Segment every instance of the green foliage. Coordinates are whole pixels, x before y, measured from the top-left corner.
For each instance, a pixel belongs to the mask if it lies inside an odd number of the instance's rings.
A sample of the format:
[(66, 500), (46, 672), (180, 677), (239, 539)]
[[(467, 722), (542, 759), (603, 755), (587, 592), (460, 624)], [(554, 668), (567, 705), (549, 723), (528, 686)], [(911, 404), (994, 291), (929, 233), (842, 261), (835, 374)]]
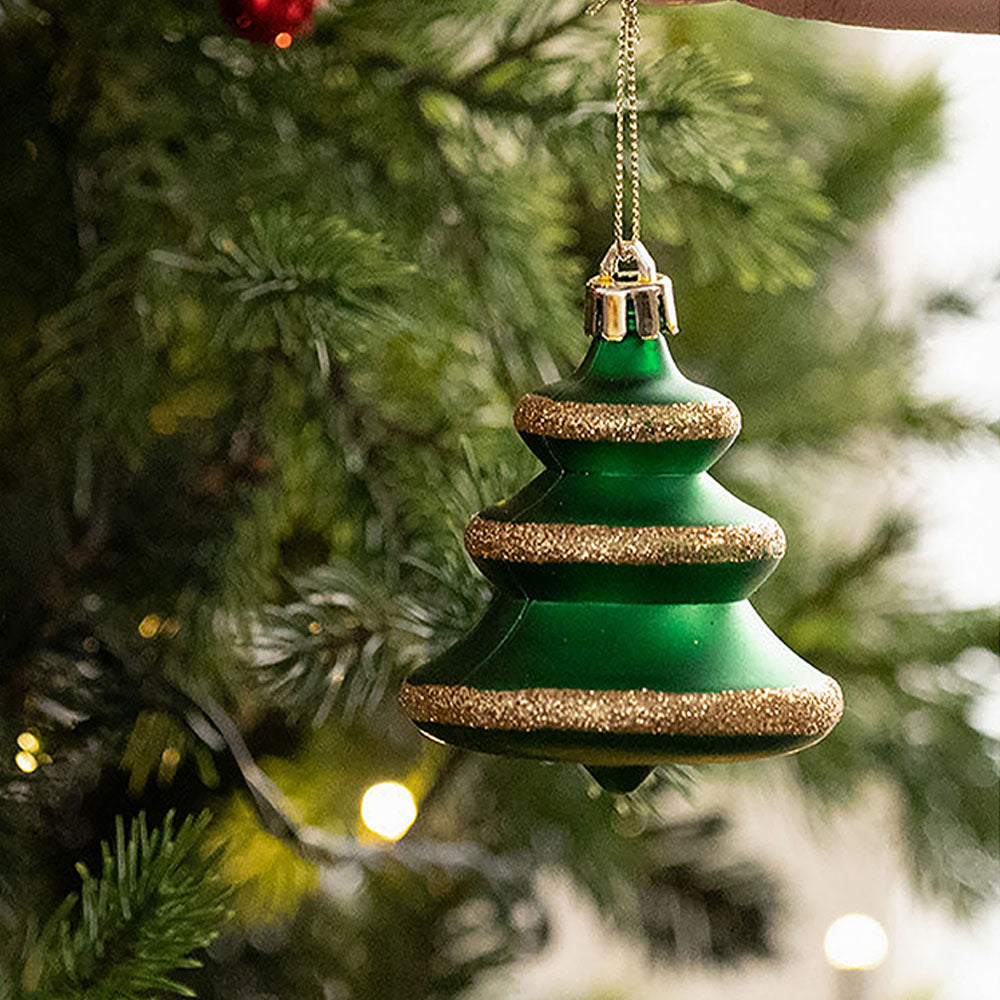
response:
[(217, 236), (213, 241), (218, 255), (204, 262), (160, 251), (152, 254), (156, 261), (205, 273), (231, 302), (218, 322), (217, 336), (234, 351), (275, 349), (291, 357), (325, 341), (341, 323), (361, 325), (368, 343), (385, 328), (389, 318), (377, 310), (387, 288), (398, 285), (406, 269), (389, 256), (383, 241), (348, 228), (343, 218), (293, 218), (287, 206), (264, 216), (250, 216), (248, 238), (240, 244), (228, 236)]
[[(313, 34), (283, 52), (230, 38), (210, 0), (45, 0), (1, 5), (0, 112), (7, 127), (0, 198), (0, 568), (0, 927), (8, 930), (65, 895), (61, 875), (129, 794), (153, 811), (210, 801), (245, 849), (222, 868), (226, 882), (255, 876), (225, 943), (202, 970), (171, 971), (212, 932), (222, 902), (188, 831), (183, 865), (167, 864), (166, 830), (139, 868), (148, 906), (122, 910), (117, 868), (85, 882), (83, 901), (48, 925), (59, 944), (35, 969), (55, 991), (128, 965), (146, 986), (173, 976), (206, 997), (381, 995), (380, 958), (407, 996), (458, 996), (485, 970), (542, 946), (545, 935), (534, 875), (555, 867), (662, 957), (679, 958), (669, 907), (681, 899), (710, 930), (689, 959), (726, 961), (767, 951), (775, 898), (768, 878), (738, 860), (720, 868), (711, 855), (719, 831), (666, 824), (657, 803), (694, 779), (675, 769), (628, 801), (601, 794), (579, 770), (440, 753), (419, 742), (393, 706), (394, 685), (410, 666), (461, 633), (484, 605), (485, 590), (457, 541), (467, 516), (526, 481), (533, 461), (509, 429), (511, 400), (579, 360), (579, 285), (609, 244), (613, 11), (587, 19), (584, 1), (358, 0), (321, 9)], [(880, 509), (850, 545), (815, 525), (812, 499), (845, 466), (870, 479), (913, 441), (930, 452), (991, 434), (972, 414), (918, 396), (919, 342), (912, 324), (885, 324), (866, 237), (897, 190), (941, 153), (941, 90), (931, 78), (889, 84), (845, 63), (827, 32), (724, 5), (644, 11), (642, 65), (644, 238), (677, 287), (683, 331), (675, 352), (688, 375), (727, 391), (745, 412), (744, 436), (719, 467), (727, 485), (786, 525), (790, 556), (760, 596), (760, 608), (791, 645), (844, 683), (849, 715), (822, 748), (797, 757), (796, 772), (819, 797), (845, 797), (874, 777), (898, 791), (917, 880), (966, 908), (988, 891), (997, 840), (995, 745), (973, 725), (995, 639), (987, 614), (926, 610), (903, 591), (891, 568), (913, 537), (905, 513)], [(359, 791), (391, 773), (421, 792), (421, 816), (404, 842), (372, 859), (356, 818)], [(293, 851), (297, 821), (336, 837), (345, 858), (318, 873)], [(31, 776), (15, 771), (9, 746), (29, 726), (50, 760)], [(154, 949), (153, 962), (98, 947), (116, 925)], [(953, 288), (925, 304), (960, 317), (977, 300)], [(201, 938), (171, 908), (190, 892)]]
[(508, 494), (535, 463), (523, 454), (519, 469), (504, 465), (491, 469), (482, 468), (468, 440), (461, 439), (462, 462), (442, 476), (440, 468), (430, 465), (424, 470), (429, 491), (441, 495), (444, 535), (437, 551), (425, 541), (416, 541), (411, 551), (401, 557), (397, 566), (385, 565), (386, 580), (375, 573), (362, 574), (352, 564), (335, 562), (318, 566), (291, 581), (294, 597), (289, 603), (266, 605), (259, 612), (233, 620), (238, 647), (256, 672), (260, 700), (286, 713), (291, 721), (301, 721), (302, 713), (312, 713), (314, 721), (325, 719), (334, 704), (340, 716), (352, 721), (361, 709), (373, 710), (421, 660), (451, 643), (471, 627), (484, 609), (489, 589), (466, 556), (450, 542), (462, 530), (470, 510), (477, 510)]
[[(993, 611), (929, 614), (855, 611), (851, 622), (858, 633), (848, 641), (841, 627), (828, 627), (851, 597), (843, 595), (801, 616), (791, 636), (802, 636), (798, 646), (818, 666), (840, 676), (856, 707), (836, 733), (828, 757), (803, 759), (799, 765), (810, 784), (827, 795), (842, 797), (853, 788), (844, 775), (859, 771), (889, 779), (898, 791), (908, 835), (905, 840), (918, 884), (949, 897), (968, 912), (991, 886), (989, 845), (996, 838), (996, 760), (1000, 746), (993, 736), (976, 728), (977, 708), (989, 694), (990, 675), (995, 669), (996, 618)], [(866, 647), (860, 654), (854, 646), (861, 637)]]
[(205, 854), (200, 851), (209, 815), (188, 819), (174, 832), (171, 813), (150, 835), (144, 815), (133, 821), (127, 839), (123, 819), (117, 818), (115, 847), (102, 843), (101, 873), (95, 877), (82, 862), (76, 866), (82, 882), (79, 894), (70, 895), (39, 932), (29, 934), (22, 947), (17, 997), (44, 997), (48, 1000), (140, 1000), (165, 993), (194, 997), (194, 993), (170, 977), (178, 969), (199, 967), (200, 963), (193, 955), (217, 937), (225, 916), (225, 900), (230, 889), (217, 876), (219, 853)]
[(431, 633), (426, 624), (415, 619), (420, 610), (415, 606), (408, 619), (404, 600), (348, 567), (327, 564), (294, 581), (299, 598), (290, 604), (266, 606), (251, 624), (245, 640), (248, 659), (254, 664), (260, 684), (259, 696), (268, 704), (285, 709), (293, 721), (299, 721), (299, 712), (311, 709), (321, 720), (329, 713), (332, 700), (339, 697), (339, 714), (350, 720), (366, 707), (374, 707), (385, 700), (388, 686), (418, 664)]

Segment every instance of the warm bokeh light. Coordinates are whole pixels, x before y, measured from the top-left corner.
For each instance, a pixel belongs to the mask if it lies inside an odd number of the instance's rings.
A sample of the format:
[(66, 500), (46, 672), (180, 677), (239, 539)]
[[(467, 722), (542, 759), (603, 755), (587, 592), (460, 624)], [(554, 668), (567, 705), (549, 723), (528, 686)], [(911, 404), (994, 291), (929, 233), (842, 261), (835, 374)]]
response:
[(37, 737), (28, 730), (19, 734), (16, 741), (19, 748), (31, 754), (36, 754), (40, 748), (40, 743)]
[(167, 618), (162, 623), (159, 630), (160, 634), (168, 638), (172, 638), (176, 636), (180, 630), (180, 622), (174, 618)]
[(871, 969), (879, 965), (884, 959), (888, 950), (888, 938), (881, 924), (870, 916), (858, 913), (850, 913), (840, 917), (831, 924), (824, 937), (824, 952), (827, 960), (834, 968), (849, 970)]
[(177, 747), (169, 746), (162, 751), (158, 773), (158, 778), (161, 784), (172, 782), (181, 759), (181, 752)]
[(155, 636), (160, 628), (161, 621), (158, 615), (150, 613), (146, 615), (140, 622), (138, 626), (138, 631), (140, 636), (147, 639)]
[(274, 41), (274, 45), (280, 49), (288, 49), (291, 45), (293, 40), (292, 35), (288, 32), (283, 31), (278, 33), (275, 37)]
[(39, 764), (37, 758), (30, 752), (22, 749), (15, 757), (15, 763), (22, 772), (29, 774), (33, 772), (38, 768)]
[(376, 783), (368, 788), (362, 797), (360, 810), (362, 821), (369, 830), (384, 839), (394, 841), (400, 839), (408, 830), (417, 817), (417, 806), (414, 796), (406, 786), (392, 781)]

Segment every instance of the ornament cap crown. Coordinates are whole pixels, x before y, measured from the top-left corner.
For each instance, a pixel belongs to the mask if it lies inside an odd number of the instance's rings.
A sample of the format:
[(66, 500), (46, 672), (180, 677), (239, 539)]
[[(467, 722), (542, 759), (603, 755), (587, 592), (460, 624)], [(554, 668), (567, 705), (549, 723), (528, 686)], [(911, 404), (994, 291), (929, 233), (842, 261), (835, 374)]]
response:
[[(612, 244), (601, 263), (599, 274), (588, 281), (585, 315), (585, 329), (589, 336), (611, 341), (621, 341), (631, 333), (643, 339), (652, 339), (665, 332), (678, 333), (678, 325), (671, 279), (657, 271), (653, 258), (640, 240), (620, 240)], [(636, 271), (620, 272), (620, 264), (626, 261), (634, 261)]]

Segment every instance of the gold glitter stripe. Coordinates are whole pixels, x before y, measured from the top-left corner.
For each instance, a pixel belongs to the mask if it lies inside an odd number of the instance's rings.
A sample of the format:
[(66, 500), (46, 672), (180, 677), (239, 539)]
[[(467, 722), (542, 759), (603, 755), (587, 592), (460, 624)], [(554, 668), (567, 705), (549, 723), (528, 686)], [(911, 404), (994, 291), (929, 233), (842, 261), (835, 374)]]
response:
[(563, 562), (603, 563), (617, 565), (658, 565), (744, 562), (762, 559), (780, 559), (785, 552), (786, 542), (782, 528), (771, 519), (750, 525), (667, 526), (621, 526), (582, 524), (510, 523), (476, 516), (470, 522), (464, 534), (465, 549), (474, 557), (510, 562), (544, 563)]
[(764, 736), (825, 734), (839, 721), (843, 711), (843, 695), (837, 682), (827, 676), (817, 687), (799, 686), (780, 689), (761, 688), (702, 693), (678, 693), (649, 690), (588, 690), (549, 688), (510, 690), (482, 690), (460, 685), (403, 685), (400, 695), (401, 707), (413, 721), (496, 730), (570, 730), (582, 732), (681, 735), (747, 735)]
[(735, 404), (728, 400), (711, 403), (692, 402), (654, 405), (591, 403), (556, 400), (536, 394), (528, 394), (521, 399), (514, 413), (514, 426), (519, 431), (555, 438), (575, 440), (645, 443), (720, 439), (737, 436), (741, 427), (741, 415)]

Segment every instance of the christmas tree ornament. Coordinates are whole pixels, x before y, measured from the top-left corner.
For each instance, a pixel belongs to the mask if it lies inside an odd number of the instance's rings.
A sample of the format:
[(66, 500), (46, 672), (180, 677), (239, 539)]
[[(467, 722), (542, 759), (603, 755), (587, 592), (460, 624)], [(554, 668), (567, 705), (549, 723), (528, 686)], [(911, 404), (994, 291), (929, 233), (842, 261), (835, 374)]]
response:
[[(631, 791), (657, 763), (727, 761), (791, 753), (817, 742), (835, 725), (844, 708), (839, 685), (798, 657), (773, 634), (747, 601), (785, 554), (785, 538), (779, 524), (726, 491), (707, 471), (732, 444), (742, 425), (738, 408), (722, 394), (684, 378), (671, 357), (665, 336), (678, 332), (672, 286), (641, 243), (635, 82), (636, 0), (623, 0), (618, 64), (615, 238), (596, 276), (587, 283), (585, 328), (593, 343), (574, 375), (522, 397), (514, 413), (515, 428), (546, 469), (516, 495), (475, 515), (465, 533), (465, 549), (497, 591), (484, 616), (466, 637), (412, 675), (400, 691), (402, 708), (424, 734), (439, 741), (486, 752), (583, 763), (609, 790)], [(625, 112), (631, 132), (632, 239), (623, 238)]]
[(291, 45), (293, 38), (310, 28), (315, 0), (220, 0), (220, 14), (237, 36), (258, 44), (275, 45), (280, 48), (287, 48)]

